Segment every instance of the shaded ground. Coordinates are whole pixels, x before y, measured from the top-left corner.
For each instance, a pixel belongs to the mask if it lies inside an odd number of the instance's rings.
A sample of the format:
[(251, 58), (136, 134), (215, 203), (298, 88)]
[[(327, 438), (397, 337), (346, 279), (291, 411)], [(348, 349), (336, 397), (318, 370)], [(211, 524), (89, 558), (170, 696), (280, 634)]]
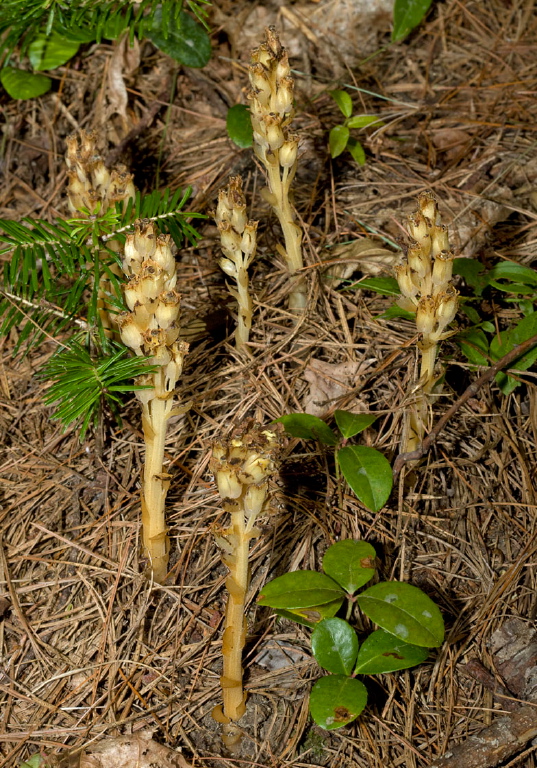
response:
[[(29, 359), (12, 358), (13, 336), (0, 342), (2, 539), (0, 577), (13, 606), (0, 624), (0, 767), (16, 765), (37, 750), (47, 754), (96, 739), (151, 728), (157, 741), (181, 749), (194, 765), (421, 767), (492, 720), (499, 706), (491, 693), (464, 675), (464, 664), (475, 656), (488, 666), (490, 633), (509, 616), (535, 619), (537, 395), (533, 379), (505, 398), (495, 386), (485, 388), (459, 412), (411, 480), (402, 481), (378, 515), (363, 508), (345, 486), (337, 485), (331, 464), (308, 444), (290, 442), (262, 537), (253, 546), (249, 633), (245, 662), (249, 700), (242, 754), (225, 759), (210, 709), (218, 702), (225, 571), (210, 530), (223, 517), (207, 465), (212, 441), (245, 416), (257, 415), (266, 422), (320, 400), (314, 382), (328, 388), (335, 377), (346, 394), (319, 409), (373, 410), (380, 418), (363, 438), (391, 458), (398, 453), (404, 407), (415, 375), (416, 353), (410, 323), (377, 318), (392, 300), (364, 291), (340, 292), (319, 264), (335, 255), (331, 247), (373, 233), (394, 242), (420, 191), (434, 190), (456, 249), (489, 265), (502, 258), (533, 264), (536, 220), (537, 28), (534, 0), (438, 1), (428, 20), (405, 43), (389, 46), (389, 15), (380, 9), (364, 23), (362, 10), (348, 2), (242, 4), (220, 1), (212, 11), (214, 56), (204, 70), (179, 70), (148, 43), (142, 43), (140, 67), (126, 76), (129, 100), (122, 117), (106, 79), (115, 52), (111, 44), (94, 45), (61, 71), (57, 92), (29, 102), (4, 101), (4, 183), (0, 198), (0, 217), (66, 216), (64, 137), (76, 128), (96, 128), (105, 150), (119, 141), (158, 99), (163, 109), (123, 156), (142, 192), (152, 190), (157, 172), (161, 186), (194, 186), (193, 208), (208, 213), (228, 175), (241, 172), (261, 234), (260, 256), (253, 267), (256, 306), (250, 364), (237, 359), (221, 328), (192, 346), (181, 385), (182, 401), (194, 400), (191, 410), (171, 426), (167, 446), (174, 478), (168, 504), (172, 553), (170, 586), (152, 588), (140, 575), (138, 556), (141, 437), (137, 404), (126, 405), (124, 429), (109, 424), (81, 445), (72, 431), (63, 435), (42, 402), (44, 387), (33, 375), (55, 348), (47, 342)], [(256, 607), (255, 596), (265, 580), (292, 568), (317, 568), (329, 543), (344, 537), (367, 538), (380, 552), (382, 576), (411, 580), (439, 602), (448, 625), (447, 643), (417, 669), (370, 681), (370, 706), (354, 725), (329, 734), (311, 725), (306, 694), (319, 669), (307, 654), (309, 633)], [(305, 228), (310, 299), (307, 314), (295, 327), (285, 307), (286, 277), (274, 251), (280, 231), (258, 194), (263, 179), (250, 150), (238, 150), (225, 135), (227, 107), (244, 100), (249, 49), (260, 41), (265, 23), (276, 23), (297, 71), (297, 126), (303, 154), (294, 199)], [(200, 247), (182, 253), (185, 317), (201, 315), (228, 304), (213, 224), (206, 223)], [(381, 114), (386, 126), (360, 136), (369, 155), (362, 169), (344, 155), (332, 163), (326, 152), (327, 132), (340, 119), (326, 88), (352, 84), (356, 112)], [(436, 418), (473, 378), (456, 344), (447, 341), (442, 348), (450, 389), (436, 407)], [(265, 651), (283, 645), (292, 661), (278, 670), (267, 668)], [(482, 308), (501, 329), (515, 312), (494, 305)], [(362, 274), (351, 249), (335, 252), (356, 278)], [(518, 765), (535, 766), (532, 748)]]

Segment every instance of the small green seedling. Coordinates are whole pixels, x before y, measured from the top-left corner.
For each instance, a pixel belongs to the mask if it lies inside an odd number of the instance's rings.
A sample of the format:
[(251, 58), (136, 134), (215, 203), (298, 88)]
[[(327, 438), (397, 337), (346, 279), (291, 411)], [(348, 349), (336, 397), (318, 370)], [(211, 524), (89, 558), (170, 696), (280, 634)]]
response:
[(350, 136), (350, 129), (364, 128), (373, 125), (379, 127), (385, 124), (378, 116), (370, 115), (352, 115), (353, 106), (351, 97), (346, 91), (340, 90), (333, 90), (328, 92), (336, 103), (345, 118), (343, 124), (338, 125), (331, 129), (329, 136), (329, 146), (331, 157), (335, 158), (342, 154), (345, 150), (349, 151), (355, 161), (360, 165), (364, 165), (366, 161), (365, 151), (361, 143)]
[[(331, 730), (344, 726), (356, 719), (367, 704), (367, 688), (356, 676), (387, 673), (407, 669), (423, 662), (429, 655), (429, 648), (439, 647), (444, 639), (444, 622), (438, 606), (420, 589), (404, 582), (380, 582), (355, 595), (375, 574), (376, 553), (372, 545), (364, 541), (344, 540), (330, 546), (323, 559), (324, 574), (313, 571), (298, 571), (285, 574), (268, 583), (258, 599), (259, 605), (272, 607), (278, 615), (313, 629), (311, 639), (313, 655), (320, 666), (330, 674), (317, 680), (310, 693), (310, 711), (315, 722), (324, 729)], [(355, 604), (378, 628), (360, 642), (355, 630), (348, 622)], [(345, 620), (336, 616), (346, 599), (348, 603)]]
[(336, 471), (339, 476), (339, 470), (358, 498), (367, 508), (376, 512), (383, 507), (390, 495), (392, 488), (392, 471), (389, 463), (379, 451), (370, 447), (361, 445), (346, 445), (347, 441), (369, 427), (378, 418), (373, 414), (356, 414), (341, 410), (335, 410), (334, 417), (341, 434), (340, 438), (321, 418), (305, 413), (296, 413), (283, 416), (274, 421), (283, 423), (286, 431), (292, 436), (304, 439), (318, 440), (321, 444), (336, 448)]
[(393, 19), (392, 41), (395, 42), (402, 40), (417, 26), (423, 21), (431, 5), (432, 0), (394, 0)]

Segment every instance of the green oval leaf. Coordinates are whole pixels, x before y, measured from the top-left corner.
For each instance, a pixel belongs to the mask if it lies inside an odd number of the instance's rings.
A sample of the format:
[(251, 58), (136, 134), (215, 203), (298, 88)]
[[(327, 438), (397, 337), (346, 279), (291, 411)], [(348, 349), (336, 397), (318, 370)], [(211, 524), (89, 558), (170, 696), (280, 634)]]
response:
[(346, 148), (349, 137), (349, 130), (346, 126), (338, 125), (331, 129), (329, 136), (329, 144), (330, 154), (332, 158), (338, 157)]
[(33, 39), (28, 48), (28, 55), (33, 68), (36, 70), (47, 70), (54, 69), (64, 64), (72, 58), (78, 51), (79, 47), (79, 43), (68, 39), (56, 32), (52, 32), (49, 36), (43, 34), (39, 35)]
[(278, 609), (293, 610), (308, 608), (314, 608), (344, 598), (344, 592), (334, 580), (323, 574), (313, 571), (304, 570), (284, 574), (271, 581), (264, 586), (261, 594), (258, 598), (258, 604)]
[(185, 66), (196, 68), (204, 67), (209, 61), (211, 54), (211, 42), (204, 28), (199, 24), (187, 13), (183, 11), (179, 14), (178, 25), (166, 28), (167, 36), (165, 34), (161, 8), (158, 8), (154, 15), (152, 27), (146, 33), (147, 37), (162, 51)]
[(10, 67), (4, 67), (0, 72), (0, 81), (2, 85), (11, 98), (23, 100), (40, 96), (44, 94), (50, 90), (52, 83), (51, 79), (45, 76)]
[(320, 679), (314, 684), (310, 696), (310, 712), (316, 724), (327, 730), (339, 728), (353, 721), (362, 712), (367, 702), (367, 690), (361, 681), (342, 675), (331, 675)]
[(357, 600), (360, 609), (376, 624), (386, 631), (407, 643), (424, 647), (436, 647), (442, 644), (444, 637), (444, 622), (438, 606), (420, 589), (404, 582), (391, 581), (374, 585), (358, 595)]
[(334, 100), (342, 113), (348, 119), (352, 114), (352, 100), (348, 92), (342, 90), (336, 89), (338, 90), (327, 91)]
[(341, 410), (336, 410), (334, 416), (338, 427), (344, 438), (350, 438), (361, 432), (371, 425), (378, 417), (373, 414), (356, 414)]
[(370, 634), (362, 644), (359, 650), (354, 674), (376, 674), (393, 672), (415, 666), (425, 660), (429, 654), (429, 649), (409, 644), (380, 629)]
[(233, 142), (240, 148), (246, 148), (251, 146), (253, 142), (253, 132), (249, 108), (246, 105), (238, 104), (228, 109), (226, 120), (226, 127), (228, 135)]
[(393, 14), (393, 22), (392, 41), (398, 41), (402, 39), (423, 20), (431, 4), (432, 0), (395, 0)]
[(353, 138), (349, 138), (347, 145), (347, 149), (351, 154), (354, 160), (361, 166), (365, 165), (366, 161), (366, 157), (365, 152), (361, 143)]
[[(512, 281), (516, 283), (526, 284), (528, 286), (537, 286), (537, 273), (534, 269), (512, 261), (503, 261), (494, 266), (488, 273), (489, 279), (498, 280), (503, 279)], [(504, 290), (509, 290), (509, 285), (499, 286)]]
[(337, 446), (338, 440), (335, 434), (326, 423), (317, 417), (306, 413), (295, 413), (280, 417), (272, 423), (282, 423), (287, 433), (295, 437), (303, 439), (312, 439), (317, 440), (326, 445)]
[(351, 675), (358, 653), (358, 639), (355, 631), (347, 622), (339, 618), (327, 618), (320, 622), (313, 631), (311, 638), (312, 650), (318, 664), (324, 669), (335, 674)]
[[(493, 338), (490, 345), (490, 354), (494, 360), (498, 360), (510, 351), (517, 345), (537, 334), (537, 312), (533, 312), (513, 327)], [(527, 370), (537, 359), (537, 346), (534, 346), (522, 356), (509, 366), (517, 370)], [(520, 384), (517, 380), (500, 371), (495, 378), (503, 394), (508, 394)]]
[(337, 542), (326, 551), (322, 561), (323, 570), (343, 588), (347, 593), (351, 594), (372, 579), (375, 571), (376, 552), (372, 545), (366, 542), (349, 539)]
[(367, 127), (368, 126), (375, 124), (380, 127), (380, 126), (385, 124), (383, 120), (376, 116), (372, 115), (357, 115), (349, 118), (346, 122), (347, 127), (350, 129)]
[(489, 362), (486, 356), (489, 350), (488, 340), (483, 330), (476, 328), (471, 328), (456, 335), (456, 339), (463, 353), (471, 363), (487, 366)]
[(377, 511), (383, 507), (390, 495), (393, 483), (391, 466), (382, 454), (374, 449), (366, 446), (348, 446), (339, 450), (336, 455), (337, 461), (346, 480), (360, 501), (369, 509)]

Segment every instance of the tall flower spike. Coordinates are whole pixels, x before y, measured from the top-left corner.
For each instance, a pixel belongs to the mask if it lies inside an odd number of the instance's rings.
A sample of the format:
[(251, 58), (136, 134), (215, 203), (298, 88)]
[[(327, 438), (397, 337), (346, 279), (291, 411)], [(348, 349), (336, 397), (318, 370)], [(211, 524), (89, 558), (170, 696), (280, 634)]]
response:
[(238, 317), (235, 335), (236, 349), (244, 350), (249, 338), (252, 321), (252, 302), (249, 291), (248, 280), (248, 269), (255, 256), (257, 244), (257, 230), (258, 222), (247, 220), (245, 199), (242, 189), (242, 179), (238, 176), (232, 178), (227, 188), (219, 193), (219, 199), (216, 215), (216, 222), (220, 233), (222, 250), (224, 255), (218, 262), (223, 271), (237, 282), (237, 291), (229, 287), (230, 294), (238, 301)]
[(131, 311), (116, 316), (122, 341), (139, 356), (149, 356), (151, 364), (157, 367), (156, 372), (139, 377), (135, 383), (146, 388), (135, 391), (142, 408), (142, 424), (145, 446), (145, 459), (141, 494), (142, 508), (142, 532), (144, 552), (149, 561), (149, 568), (156, 582), (163, 583), (168, 567), (168, 539), (165, 518), (165, 501), (171, 476), (163, 469), (165, 441), (168, 418), (187, 409), (174, 408), (175, 389), (182, 372), (184, 358), (188, 350), (188, 344), (178, 341), (179, 329), (180, 297), (175, 288), (177, 280), (176, 263), (171, 248), (169, 235), (156, 235), (153, 224), (148, 219), (136, 222), (134, 232), (126, 236), (123, 269), (129, 281), (125, 288), (126, 303)]
[[(81, 131), (80, 138), (72, 134), (66, 138), (67, 148), (66, 158), (68, 181), (68, 203), (72, 214), (85, 217), (92, 214), (97, 210), (99, 214), (103, 214), (119, 202), (125, 207), (131, 199), (135, 199), (135, 190), (132, 174), (128, 173), (125, 166), (119, 166), (110, 172), (106, 167), (96, 148), (96, 136), (94, 132)], [(111, 283), (104, 270), (101, 270), (97, 300), (97, 307), (102, 326), (107, 336), (112, 336), (111, 307), (109, 297), (112, 292)], [(121, 272), (115, 261), (110, 264), (110, 253), (103, 251), (98, 255), (101, 262), (108, 262), (110, 271), (118, 277)], [(114, 238), (107, 241), (107, 248), (119, 253), (123, 250), (121, 243)]]
[(407, 415), (403, 452), (412, 451), (419, 447), (425, 434), (428, 405), (434, 386), (439, 376), (435, 371), (435, 365), (438, 343), (452, 334), (446, 328), (455, 319), (458, 303), (458, 293), (454, 288), (451, 280), (454, 255), (449, 249), (447, 226), (442, 225), (437, 202), (431, 193), (423, 193), (418, 200), (419, 208), (408, 220), (408, 230), (410, 241), (404, 263), (394, 268), (402, 296), (398, 301), (400, 308), (416, 313), (416, 327), (422, 338), (418, 344), (421, 354), (421, 367), (416, 400), (412, 410)]
[(298, 136), (289, 132), (288, 128), (294, 116), (293, 98), (294, 84), (286, 52), (281, 44), (274, 28), (265, 29), (266, 41), (252, 52), (252, 64), (249, 71), (251, 90), (249, 94), (254, 152), (265, 168), (268, 184), (263, 193), (263, 197), (272, 207), (279, 220), (284, 236), (285, 248), (281, 250), (290, 275), (295, 277), (289, 299), (290, 309), (303, 310), (306, 304), (306, 287), (304, 278), (297, 274), (303, 267), (302, 244), (302, 231), (295, 221), (295, 215), (289, 200), (290, 187), (297, 169)]
[(229, 569), (226, 585), (228, 592), (222, 647), (223, 669), (221, 684), (223, 695), (223, 706), (216, 706), (212, 713), (215, 720), (223, 724), (223, 741), (227, 747), (232, 748), (240, 742), (241, 732), (236, 723), (244, 715), (246, 708), (246, 698), (243, 688), (242, 652), (246, 637), (245, 605), (249, 581), (248, 568), (248, 555), (250, 539), (258, 537), (261, 531), (255, 526), (256, 519), (263, 510), (268, 494), (269, 479), (276, 471), (276, 455), (280, 446), (280, 424), (275, 426), (279, 429), (270, 430), (249, 424), (229, 440), (215, 442), (209, 466), (214, 475), (224, 510), (231, 515), (231, 523), (228, 529), (222, 530), (216, 538), (223, 551), (222, 560)]

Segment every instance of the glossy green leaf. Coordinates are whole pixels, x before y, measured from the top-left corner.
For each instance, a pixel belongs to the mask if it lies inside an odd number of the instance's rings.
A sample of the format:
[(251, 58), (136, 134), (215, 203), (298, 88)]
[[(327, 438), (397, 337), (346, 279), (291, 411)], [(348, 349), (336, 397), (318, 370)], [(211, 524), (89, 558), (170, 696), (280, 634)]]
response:
[(30, 44), (28, 48), (28, 55), (31, 63), (34, 70), (51, 70), (63, 65), (73, 57), (78, 51), (79, 47), (79, 43), (68, 39), (56, 32), (52, 32), (49, 36), (42, 34), (37, 36)]
[(336, 423), (343, 437), (347, 439), (352, 437), (361, 432), (371, 425), (378, 417), (373, 414), (356, 414), (346, 411), (340, 410), (336, 410), (334, 414)]
[(429, 649), (406, 643), (393, 635), (379, 629), (370, 634), (362, 644), (359, 650), (354, 674), (374, 674), (387, 673), (409, 668), (422, 663), (429, 655)]
[(341, 124), (331, 129), (329, 136), (329, 144), (330, 154), (332, 158), (335, 158), (342, 154), (346, 147), (349, 139), (349, 129)]
[(404, 582), (391, 581), (373, 585), (356, 597), (360, 608), (372, 621), (386, 631), (407, 643), (425, 647), (436, 647), (442, 644), (444, 637), (444, 622), (438, 606), (419, 588)]
[(347, 142), (347, 149), (351, 154), (354, 160), (361, 166), (365, 165), (366, 161), (366, 157), (365, 152), (361, 143), (350, 136)]
[(380, 319), (384, 319), (389, 320), (395, 318), (402, 318), (408, 320), (415, 321), (415, 313), (402, 309), (395, 303), (386, 309), (384, 312), (377, 316)]
[(352, 100), (348, 92), (340, 89), (329, 91), (330, 96), (334, 99), (340, 110), (345, 117), (348, 118), (352, 115)]
[(40, 768), (44, 761), (40, 754), (36, 753), (29, 758), (24, 762), (19, 765), (18, 768)]
[(367, 704), (367, 688), (358, 680), (342, 675), (329, 675), (320, 679), (314, 684), (310, 696), (310, 712), (316, 724), (327, 730), (333, 730), (348, 724), (358, 717)]
[(335, 580), (347, 593), (351, 594), (372, 579), (375, 571), (376, 552), (372, 545), (366, 542), (348, 539), (334, 543), (325, 553), (322, 564), (324, 572)]
[(50, 90), (52, 83), (51, 79), (45, 76), (10, 67), (4, 67), (0, 72), (0, 81), (2, 85), (11, 98), (21, 100), (33, 98), (40, 96), (46, 93)]
[(294, 621), (299, 624), (313, 628), (322, 620), (335, 616), (341, 607), (344, 598), (339, 596), (336, 600), (320, 605), (288, 611), (284, 609), (274, 609), (274, 612), (281, 617)]
[(167, 36), (165, 36), (164, 25), (161, 8), (156, 10), (152, 26), (146, 33), (148, 38), (162, 51), (183, 65), (194, 68), (204, 67), (209, 61), (211, 54), (211, 42), (204, 28), (187, 13), (182, 10), (179, 16), (179, 22), (177, 26), (167, 27)]
[(313, 653), (318, 664), (325, 670), (335, 674), (351, 675), (358, 653), (358, 639), (355, 631), (347, 622), (339, 618), (328, 618), (320, 622), (313, 631), (311, 639)]
[[(494, 360), (498, 360), (510, 351), (517, 345), (537, 334), (537, 311), (523, 318), (516, 326), (501, 333), (499, 339), (496, 335), (490, 343), (490, 353)], [(537, 346), (536, 345), (510, 365), (510, 368), (523, 371), (531, 367), (537, 359)], [(500, 371), (495, 378), (503, 394), (508, 394), (518, 386), (517, 380)]]
[(397, 282), (394, 278), (388, 277), (368, 277), (357, 282), (346, 288), (346, 290), (361, 289), (370, 290), (382, 295), (399, 296), (401, 292)]
[[(496, 281), (503, 279), (511, 281), (515, 283), (521, 283), (528, 286), (537, 287), (537, 271), (531, 268), (512, 261), (502, 261), (493, 267), (488, 274), (489, 279)], [(508, 290), (508, 283), (500, 287), (504, 290)]]
[(263, 587), (262, 592), (258, 599), (259, 605), (291, 611), (306, 608), (316, 608), (321, 605), (331, 603), (339, 599), (343, 599), (345, 593), (335, 581), (326, 575), (313, 571), (304, 570), (287, 573), (269, 582)]
[(349, 118), (346, 122), (346, 124), (349, 129), (353, 129), (367, 127), (374, 124), (379, 127), (385, 124), (378, 116), (370, 115), (357, 115)]
[(251, 146), (253, 142), (253, 132), (249, 107), (238, 103), (229, 109), (226, 118), (226, 127), (228, 135), (233, 142), (240, 148), (246, 148)]
[(317, 440), (323, 444), (332, 446), (337, 445), (338, 441), (337, 437), (327, 424), (317, 417), (306, 413), (294, 413), (277, 418), (273, 423), (282, 423), (287, 433), (297, 438)]
[(455, 338), (459, 345), (463, 353), (471, 363), (487, 366), (489, 365), (489, 361), (486, 356), (489, 350), (489, 345), (487, 337), (481, 328), (470, 328), (458, 334)]
[(340, 468), (347, 482), (361, 502), (369, 509), (376, 511), (382, 508), (390, 496), (393, 482), (390, 464), (380, 452), (367, 446), (348, 446), (337, 451), (336, 458)]
[(393, 14), (393, 20), (392, 41), (397, 41), (401, 40), (409, 34), (415, 27), (419, 25), (425, 16), (431, 4), (431, 0), (395, 0)]

